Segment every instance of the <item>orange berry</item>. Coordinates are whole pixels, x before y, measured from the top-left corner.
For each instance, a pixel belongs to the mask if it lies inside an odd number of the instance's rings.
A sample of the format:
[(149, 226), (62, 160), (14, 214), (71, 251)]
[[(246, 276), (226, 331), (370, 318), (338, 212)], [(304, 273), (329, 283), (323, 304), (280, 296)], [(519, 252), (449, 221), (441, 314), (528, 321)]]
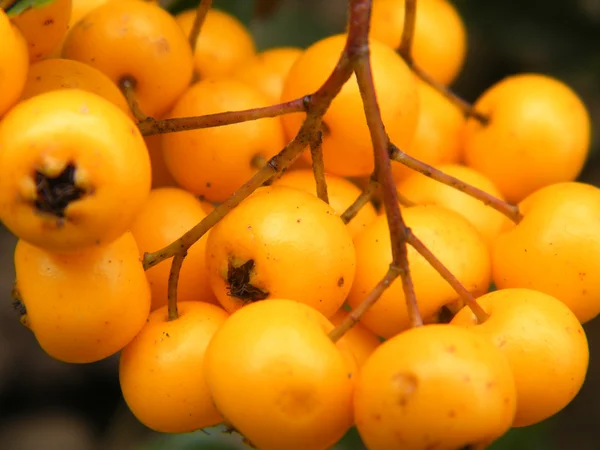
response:
[[(464, 131), (466, 120), (460, 109), (441, 94), (426, 83), (419, 81), (417, 84), (419, 96), (419, 115), (417, 128), (412, 142), (409, 147), (401, 149), (421, 161), (430, 165), (457, 163), (461, 161), (464, 143)], [(400, 163), (392, 163), (392, 170), (396, 180), (402, 180), (415, 172)]]
[(90, 248), (83, 251), (62, 254), (50, 252), (32, 245), (23, 240), (18, 241), (14, 255), (17, 289), (26, 310), (25, 324), (34, 334), (41, 347), (53, 358), (70, 363), (88, 363), (103, 359), (116, 353), (132, 340), (146, 322), (150, 307), (150, 291), (139, 257), (137, 245), (131, 233), (127, 232), (109, 244)]
[(29, 58), (31, 62), (39, 61), (49, 55), (64, 37), (67, 31), (71, 14), (72, 0), (54, 0), (37, 7), (24, 9), (24, 12), (12, 17), (12, 21), (20, 30), (28, 44)]
[(507, 230), (498, 236), (493, 247), (493, 278), (497, 288), (530, 288), (558, 298), (570, 308), (583, 324), (600, 314), (600, 218), (600, 189), (594, 186), (575, 182), (565, 182), (543, 188), (529, 196), (519, 205), (524, 217), (518, 225), (509, 225)]
[(140, 422), (155, 431), (167, 433), (179, 433), (190, 432), (221, 423), (223, 419), (215, 407), (203, 374), (203, 366), (206, 348), (215, 333), (229, 316), (226, 312), (217, 306), (199, 302), (178, 302), (179, 318), (169, 321), (166, 305), (152, 312), (142, 330), (121, 352), (119, 366), (119, 377), (122, 393), (129, 408)]
[[(343, 214), (348, 207), (353, 203), (360, 194), (361, 190), (351, 182), (343, 178), (330, 174), (326, 174), (326, 180), (329, 200), (329, 204), (334, 210), (337, 215)], [(316, 196), (316, 184), (312, 170), (296, 170), (285, 174), (272, 184), (275, 186), (280, 185), (292, 187), (308, 192)], [(347, 225), (349, 232), (353, 237), (366, 227), (377, 215), (375, 208), (371, 203), (367, 203)]]
[(352, 425), (352, 396), (357, 365), (351, 352), (342, 340), (335, 344), (326, 336), (334, 327), (324, 316), (308, 306), (289, 300), (275, 300), (255, 303), (232, 314), (215, 334), (206, 350), (204, 362), (204, 375), (217, 408), (229, 422), (257, 447), (265, 450), (278, 449), (308, 449), (315, 450), (331, 448)]
[[(417, 66), (418, 66), (439, 82), (448, 85), (452, 83), (460, 72), (466, 56), (467, 38), (464, 24), (456, 8), (446, 0), (418, 0), (417, 5), (416, 21), (413, 40), (412, 55)], [(371, 37), (379, 40), (396, 49), (400, 45), (404, 24), (405, 0), (374, 0), (371, 21)]]
[[(176, 187), (165, 187), (153, 189), (141, 210), (131, 225), (130, 229), (137, 241), (141, 256), (146, 252), (151, 252), (159, 250), (178, 238), (202, 220), (206, 214), (199, 200), (189, 193)], [(206, 258), (206, 242), (209, 235), (205, 235), (189, 249), (180, 273), (177, 292), (179, 301), (201, 301), (211, 303), (217, 303), (209, 282)], [(152, 294), (152, 310), (167, 304), (168, 279), (171, 266), (171, 260), (166, 260), (146, 271), (146, 275), (150, 283)]]
[[(408, 200), (417, 204), (434, 204), (448, 208), (461, 215), (471, 223), (481, 234), (490, 245), (499, 233), (506, 219), (502, 214), (478, 200), (452, 187), (451, 187), (416, 172), (397, 184), (398, 192)], [(503, 196), (493, 183), (486, 177), (472, 168), (456, 164), (436, 165), (439, 170), (498, 198), (503, 200)]]
[(208, 214), (212, 212), (215, 208), (215, 206), (213, 203), (203, 200), (200, 201), (202, 207), (206, 214)]
[(540, 74), (522, 74), (508, 77), (489, 88), (476, 102), (474, 106), (477, 111), (489, 116), (490, 124), (483, 125), (475, 119), (468, 119), (465, 137), (465, 156), (467, 164), (488, 177), (500, 190), (509, 202), (518, 202), (539, 188), (558, 182), (575, 180), (584, 165), (590, 145), (590, 118), (585, 106), (574, 91), (560, 81)]
[[(68, 25), (68, 29), (72, 28), (75, 24), (91, 11), (96, 8), (106, 3), (114, 0), (71, 0), (72, 5), (70, 18)], [(66, 32), (59, 44), (54, 47), (52, 51), (47, 57), (58, 58), (60, 57), (66, 36)]]
[(151, 183), (148, 153), (142, 137), (132, 120), (116, 106), (98, 95), (77, 89), (65, 89), (44, 93), (24, 101), (12, 109), (0, 123), (0, 167), (8, 168), (0, 178), (0, 219), (15, 235), (41, 247), (64, 251), (111, 242), (126, 231), (147, 198)]
[[(235, 16), (211, 7), (206, 16), (196, 43), (193, 59), (195, 69), (200, 79), (227, 76), (233, 74), (241, 64), (255, 54), (255, 46), (252, 36), (246, 28)], [(189, 36), (195, 18), (196, 10), (192, 9), (177, 14), (176, 19), (186, 36)]]
[[(372, 144), (365, 117), (364, 109), (355, 76), (353, 75), (333, 101), (323, 118), (324, 127), (323, 148), (325, 167), (328, 172), (343, 176), (359, 176), (371, 174), (374, 168)], [(407, 65), (392, 49), (374, 39), (370, 44), (370, 53), (374, 82), (384, 124), (392, 141), (401, 148), (408, 148), (416, 130), (419, 112), (419, 101), (415, 77)], [(282, 95), (282, 102), (302, 97), (317, 90), (329, 76), (337, 63), (346, 41), (346, 35), (336, 35), (320, 40), (311, 46), (299, 57), (290, 70), (286, 79)], [(305, 116), (304, 112), (281, 116), (288, 139), (293, 138), (300, 128)], [(304, 152), (303, 157), (310, 158), (310, 153)]]
[(193, 69), (192, 53), (187, 39), (173, 17), (169, 13), (153, 3), (134, 0), (121, 0), (106, 3), (92, 10), (69, 30), (61, 53), (64, 58), (78, 60), (99, 69), (107, 75), (118, 85), (125, 79), (131, 80), (134, 85), (135, 94), (141, 110), (149, 116), (161, 116), (168, 111), (189, 85)]
[[(285, 141), (280, 119), (276, 117), (261, 119), (218, 127), (187, 131), (183, 133), (168, 133), (163, 136), (163, 149), (165, 161), (169, 170), (178, 184), (196, 195), (202, 196), (210, 201), (221, 202), (227, 199), (251, 177), (260, 167), (259, 160), (267, 161), (284, 147)], [(268, 106), (268, 100), (255, 88), (235, 79), (221, 79), (219, 80), (203, 80), (190, 87), (181, 97), (170, 113), (168, 117), (183, 117), (249, 109), (257, 107)]]
[(517, 407), (515, 420), (512, 426), (521, 427), (538, 423), (562, 410), (578, 393), (584, 381), (588, 367), (589, 355), (587, 339), (584, 331), (574, 314), (560, 301), (546, 294), (528, 289), (505, 289), (491, 292), (477, 299), (478, 303), (490, 316), (484, 323), (479, 324), (469, 308), (463, 308), (450, 323), (467, 327), (471, 330), (491, 340), (507, 358), (515, 378), (517, 393)]
[[(455, 276), (467, 290), (479, 296), (488, 290), (491, 277), (491, 259), (485, 241), (473, 226), (459, 214), (443, 207), (434, 205), (424, 205), (405, 208), (402, 211), (406, 225)], [(379, 217), (354, 239), (357, 263), (355, 279), (348, 297), (348, 304), (354, 309), (359, 305), (385, 274), (392, 260), (391, 244), (387, 220), (385, 215)], [(434, 315), (441, 307), (458, 299), (456, 292), (416, 250), (408, 246), (408, 260), (420, 311), (424, 320)], [(361, 323), (376, 334), (388, 339), (411, 326), (405, 302), (402, 282), (397, 279), (383, 294), (377, 302), (361, 317)]]
[(314, 196), (303, 191), (285, 186), (261, 187), (229, 213), (211, 230), (207, 244), (207, 253), (209, 273), (212, 288), (219, 301), (227, 311), (232, 312), (251, 302), (272, 298), (287, 298), (307, 304), (329, 317), (341, 307), (353, 282), (355, 267), (355, 254), (352, 239), (346, 227), (331, 207)]
[(169, 187), (176, 187), (177, 184), (166, 165), (162, 148), (162, 138), (161, 134), (156, 134), (143, 137), (147, 147), (151, 163), (152, 173), (152, 188)]
[(12, 24), (4, 11), (0, 9), (0, 40), (3, 44), (0, 47), (0, 118), (17, 102), (25, 84), (29, 65), (29, 59), (27, 45), (23, 37), (17, 27)]
[[(381, 344), (381, 339), (358, 322), (351, 329), (344, 334), (347, 344), (355, 357), (358, 367), (360, 368), (377, 347)], [(349, 312), (343, 309), (341, 309), (331, 317), (329, 319), (334, 326), (338, 326), (349, 313)]]
[(302, 49), (295, 47), (276, 47), (261, 52), (249, 59), (245, 59), (239, 66), (233, 75), (239, 79), (258, 88), (268, 99), (270, 103), (275, 104), (280, 102), (284, 82), (290, 69), (294, 63), (302, 53)]
[(427, 325), (404, 332), (381, 344), (362, 367), (356, 382), (354, 401), (354, 411), (357, 428), (367, 448), (374, 450), (401, 449), (424, 449), (428, 448), (453, 449), (469, 447), (484, 448), (508, 431), (512, 424), (516, 406), (515, 382), (508, 361), (495, 346), (484, 337), (454, 325)]
[(116, 85), (104, 74), (95, 68), (78, 61), (63, 59), (49, 59), (33, 63), (29, 69), (25, 86), (20, 99), (24, 100), (46, 92), (61, 89), (79, 89), (94, 93), (113, 103), (131, 117), (131, 111), (125, 98)]

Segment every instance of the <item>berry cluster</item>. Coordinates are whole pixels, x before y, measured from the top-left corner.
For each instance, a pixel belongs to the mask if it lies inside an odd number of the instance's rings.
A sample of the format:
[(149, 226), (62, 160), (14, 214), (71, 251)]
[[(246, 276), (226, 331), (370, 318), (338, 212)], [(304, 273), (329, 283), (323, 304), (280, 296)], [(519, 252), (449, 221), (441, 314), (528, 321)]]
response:
[(575, 181), (586, 160), (590, 142), (590, 119), (582, 100), (562, 81), (540, 74), (513, 75), (492, 86), (471, 106), (448, 89), (464, 63), (467, 44), (463, 21), (448, 0), (418, 0), (392, 0), (349, 0), (347, 29), (304, 48), (274, 48), (258, 53), (249, 31), (235, 18), (211, 7), (211, 0), (174, 16), (151, 0), (56, 0), (24, 9), (20, 1), (0, 2), (0, 221), (19, 238), (14, 255), (16, 279), (13, 295), (23, 321), (49, 356), (68, 363), (90, 363), (120, 353), (119, 379), (126, 404), (142, 423), (160, 432), (181, 433), (225, 423), (260, 449), (327, 449), (355, 425), (368, 449), (437, 449), (484, 448), (512, 428), (539, 423), (563, 409), (579, 392), (588, 369), (589, 350), (582, 324), (600, 314), (600, 189)]

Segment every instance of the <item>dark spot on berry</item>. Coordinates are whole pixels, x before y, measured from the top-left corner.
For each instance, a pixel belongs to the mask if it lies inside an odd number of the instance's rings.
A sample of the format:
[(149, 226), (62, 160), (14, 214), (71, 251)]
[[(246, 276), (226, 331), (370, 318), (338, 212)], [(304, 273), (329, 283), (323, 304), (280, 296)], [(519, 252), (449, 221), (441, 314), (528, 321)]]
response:
[(238, 267), (234, 267), (231, 261), (229, 261), (227, 278), (228, 290), (228, 295), (241, 300), (245, 303), (253, 302), (266, 299), (270, 293), (255, 286), (250, 283), (251, 273), (254, 268), (254, 260), (250, 259)]
[(48, 19), (46, 19), (43, 23), (44, 26), (48, 26), (53, 24), (54, 22), (54, 20), (50, 18)]
[(337, 283), (338, 287), (342, 287), (344, 284), (344, 277), (341, 277), (339, 278)]
[(63, 171), (57, 177), (49, 177), (41, 172), (36, 170), (34, 177), (36, 185), (36, 189), (37, 197), (35, 201), (35, 206), (39, 212), (51, 214), (59, 218), (65, 218), (65, 210), (70, 203), (80, 199), (86, 192), (75, 184), (75, 167), (72, 163), (67, 165)]

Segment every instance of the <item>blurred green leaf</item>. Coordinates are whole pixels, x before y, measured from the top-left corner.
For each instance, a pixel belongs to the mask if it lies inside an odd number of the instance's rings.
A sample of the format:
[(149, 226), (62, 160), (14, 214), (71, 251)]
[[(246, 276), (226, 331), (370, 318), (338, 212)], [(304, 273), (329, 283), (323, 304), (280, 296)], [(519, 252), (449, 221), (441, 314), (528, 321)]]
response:
[(6, 12), (9, 17), (14, 17), (30, 9), (42, 7), (54, 2), (54, 0), (18, 0), (14, 5), (9, 8)]

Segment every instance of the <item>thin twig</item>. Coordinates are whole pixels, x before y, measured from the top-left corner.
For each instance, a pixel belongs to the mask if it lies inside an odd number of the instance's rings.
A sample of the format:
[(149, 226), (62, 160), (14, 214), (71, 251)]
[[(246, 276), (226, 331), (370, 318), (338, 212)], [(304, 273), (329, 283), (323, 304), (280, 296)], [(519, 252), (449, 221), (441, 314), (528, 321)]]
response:
[(488, 125), (490, 121), (490, 117), (476, 110), (473, 105), (463, 99), (455, 93), (447, 86), (437, 81), (414, 63), (410, 65), (414, 73), (423, 81), (429, 85), (445, 97), (452, 103), (459, 108), (466, 117), (471, 117), (479, 121), (483, 125)]
[(168, 321), (175, 320), (179, 317), (177, 305), (177, 293), (179, 277), (183, 262), (187, 252), (183, 252), (175, 255), (172, 259), (168, 282)]
[(203, 24), (205, 20), (207, 14), (212, 5), (212, 0), (201, 0), (197, 8), (194, 20), (189, 36), (189, 42), (193, 53), (195, 50), (197, 41)]
[(134, 117), (141, 123), (150, 122), (154, 121), (142, 111), (138, 103), (135, 92), (135, 81), (129, 77), (125, 77), (119, 81), (119, 86), (127, 101), (131, 111)]
[(329, 334), (330, 339), (335, 342), (340, 339), (343, 335), (355, 325), (369, 308), (380, 298), (383, 293), (402, 272), (394, 265), (390, 265), (389, 269), (383, 278), (359, 305), (356, 309), (352, 310)]
[(322, 132), (318, 131), (311, 140), (310, 147), (313, 173), (316, 185), (317, 197), (329, 204), (329, 200), (327, 188), (322, 148)]
[(518, 206), (506, 202), (492, 195), (439, 170), (405, 153), (392, 143), (390, 143), (390, 155), (391, 159), (395, 160), (416, 171), (430, 178), (461, 191), (462, 192), (481, 201), (486, 205), (491, 207), (504, 215), (514, 222), (519, 223), (523, 217), (519, 210)]
[(414, 38), (417, 10), (417, 0), (404, 0), (405, 5), (403, 31), (400, 43), (396, 51), (411, 68), (416, 75), (445, 97), (460, 109), (466, 117), (473, 117), (485, 125), (489, 123), (489, 117), (475, 110), (473, 106), (454, 93), (449, 87), (437, 81), (418, 66), (416, 64), (412, 53), (412, 49)]
[(403, 31), (400, 44), (397, 51), (409, 65), (413, 65), (412, 48), (414, 38), (417, 9), (417, 0), (404, 0), (405, 5)]
[(358, 213), (371, 199), (378, 188), (379, 184), (376, 180), (374, 176), (372, 176), (368, 183), (356, 199), (344, 212), (340, 217), (345, 224), (349, 223)]
[(357, 308), (362, 314), (355, 313), (354, 318), (343, 321), (345, 329), (340, 331), (340, 325), (329, 334), (337, 339), (357, 321), (364, 312), (379, 299), (381, 294), (391, 283), (394, 279), (401, 276), (408, 313), (412, 326), (421, 326), (423, 322), (419, 312), (407, 257), (407, 245), (406, 238), (408, 229), (405, 224), (401, 213), (394, 181), (391, 169), (391, 163), (388, 152), (389, 141), (382, 120), (376, 95), (371, 66), (368, 42), (370, 15), (372, 4), (371, 0), (350, 0), (350, 22), (362, 31), (354, 42), (351, 55), (353, 62), (354, 70), (361, 95), (367, 124), (370, 132), (374, 153), (376, 179), (381, 183), (383, 198), (390, 235), (393, 259), (388, 274), (372, 292), (373, 296), (369, 296)]
[[(369, 55), (368, 53), (356, 62), (355, 73), (363, 101), (366, 116), (372, 139), (375, 156), (379, 163), (377, 178), (381, 184), (383, 201), (389, 226), (392, 245), (393, 264), (399, 268), (402, 281), (408, 314), (412, 327), (422, 326), (423, 322), (418, 307), (408, 261), (406, 237), (408, 230), (401, 213), (397, 195), (397, 191), (391, 169), (391, 163), (387, 150), (389, 142), (382, 120), (376, 96)], [(366, 2), (370, 7), (370, 0)]]
[(200, 116), (172, 118), (160, 120), (156, 120), (138, 123), (138, 126), (142, 135), (147, 136), (157, 134), (167, 133), (222, 126), (264, 118), (277, 116), (290, 113), (307, 111), (307, 106), (309, 101), (308, 96), (283, 103), (269, 106), (238, 111), (230, 111)]
[(424, 257), (431, 266), (446, 280), (468, 307), (469, 307), (476, 317), (479, 323), (482, 323), (490, 317), (477, 302), (473, 295), (469, 292), (451, 272), (410, 230), (407, 237), (408, 243), (420, 254)]

